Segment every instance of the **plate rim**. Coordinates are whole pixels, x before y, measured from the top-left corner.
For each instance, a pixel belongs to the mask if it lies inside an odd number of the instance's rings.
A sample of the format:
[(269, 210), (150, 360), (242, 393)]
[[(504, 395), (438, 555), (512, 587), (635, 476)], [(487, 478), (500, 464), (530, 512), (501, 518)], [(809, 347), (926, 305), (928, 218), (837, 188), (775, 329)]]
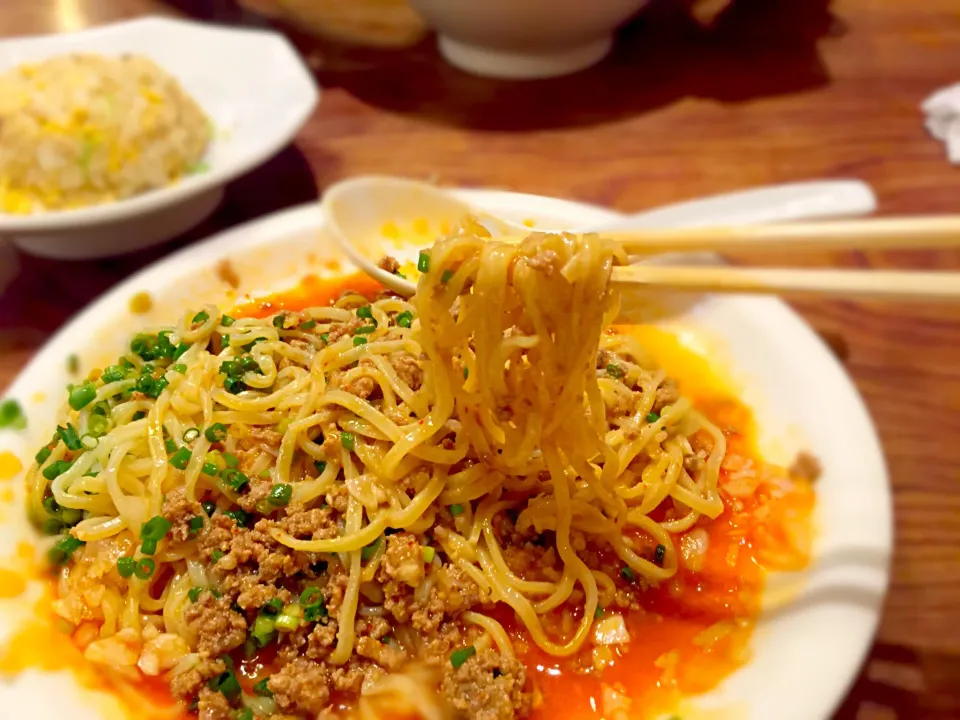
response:
[[(99, 316), (110, 316), (135, 290), (160, 291), (188, 275), (221, 259), (225, 252), (244, 252), (263, 245), (267, 240), (322, 228), (323, 216), (319, 204), (307, 203), (270, 214), (222, 231), (201, 241), (185, 247), (143, 268), (90, 303), (67, 321), (34, 355), (6, 391), (5, 397), (23, 397), (22, 386), (28, 385), (30, 376), (51, 362), (58, 362), (70, 352), (80, 329)], [(860, 623), (855, 636), (846, 642), (846, 660), (837, 674), (818, 684), (818, 699), (810, 701), (816, 712), (811, 717), (829, 717), (849, 691), (868, 654), (882, 615), (882, 608), (890, 585), (893, 537), (892, 491), (889, 473), (877, 430), (864, 400), (849, 374), (824, 342), (797, 312), (779, 298), (753, 298), (748, 301), (756, 304), (756, 312), (773, 319), (810, 346), (845, 388), (850, 407), (859, 417), (858, 428), (866, 445), (857, 449), (865, 453), (883, 487), (882, 497), (872, 498), (877, 502), (875, 519), (885, 532), (871, 539), (881, 543), (886, 563), (882, 570), (881, 586), (875, 600), (865, 608), (870, 616)], [(621, 213), (595, 205), (570, 200), (500, 190), (456, 189), (455, 193), (474, 204), (494, 206), (506, 199), (516, 202), (534, 200), (573, 213), (587, 212), (598, 220), (605, 214), (611, 221), (622, 217)], [(177, 269), (192, 264), (189, 270)]]
[(255, 152), (245, 152), (229, 163), (213, 166), (206, 172), (185, 178), (179, 182), (113, 202), (67, 210), (46, 212), (33, 215), (17, 215), (0, 212), (0, 233), (16, 233), (28, 238), (34, 234), (109, 225), (170, 208), (181, 202), (223, 186), (267, 161), (293, 139), (319, 104), (322, 94), (321, 88), (290, 41), (280, 33), (265, 29), (212, 25), (190, 20), (152, 16), (109, 23), (67, 33), (51, 33), (12, 37), (5, 40), (8, 46), (52, 43), (66, 38), (135, 35), (160, 27), (167, 27), (179, 33), (195, 33), (207, 35), (253, 38), (269, 52), (283, 58), (297, 80), (297, 101), (290, 106), (296, 109), (288, 121), (274, 125), (271, 139)]

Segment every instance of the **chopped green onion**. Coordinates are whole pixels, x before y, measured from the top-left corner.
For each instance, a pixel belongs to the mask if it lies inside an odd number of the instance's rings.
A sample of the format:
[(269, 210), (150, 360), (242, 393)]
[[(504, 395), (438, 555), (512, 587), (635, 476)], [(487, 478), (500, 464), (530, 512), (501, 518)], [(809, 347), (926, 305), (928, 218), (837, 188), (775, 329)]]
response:
[(137, 563), (134, 572), (137, 577), (142, 580), (146, 580), (152, 576), (156, 567), (155, 561), (150, 558), (141, 558)]
[(262, 479), (270, 479), (271, 475), (270, 469), (268, 468), (267, 468), (260, 472), (258, 477)]
[(79, 357), (75, 354), (69, 354), (66, 361), (67, 371), (71, 374), (76, 374), (79, 370)]
[(366, 546), (363, 547), (361, 551), (361, 556), (362, 560), (369, 560), (377, 554), (383, 542), (383, 536), (380, 536)]
[(105, 384), (119, 381), (124, 379), (127, 374), (127, 369), (121, 366), (108, 366), (101, 375), (101, 379)]
[(256, 695), (263, 697), (273, 697), (273, 693), (269, 690), (268, 683), (269, 677), (265, 677), (253, 685), (253, 690)]
[(59, 565), (63, 564), (69, 560), (73, 553), (85, 543), (70, 535), (64, 535), (47, 551), (47, 557), (50, 563), (55, 565)]
[(238, 467), (239, 463), (239, 459), (234, 455), (225, 451), (222, 455), (223, 460), (228, 468), (234, 468)]
[(594, 616), (595, 619), (600, 619), (604, 614), (604, 608), (603, 608), (599, 606), (595, 609)]
[(42, 505), (45, 511), (52, 516), (59, 515), (61, 508), (52, 495), (43, 498)]
[(205, 588), (201, 587), (192, 587), (188, 592), (188, 597), (192, 603), (196, 603), (199, 598)]
[(620, 574), (622, 578), (628, 582), (634, 582), (636, 579), (636, 575), (633, 569), (627, 566), (627, 567), (622, 568)]
[(657, 422), (660, 418), (659, 414), (655, 412), (650, 412), (646, 418), (649, 423)]
[(158, 546), (158, 541), (154, 539), (144, 539), (141, 544), (141, 552), (145, 555), (153, 555), (156, 553)]
[(211, 679), (208, 683), (208, 687), (213, 690), (221, 692), (228, 699), (233, 700), (241, 694), (242, 690), (240, 685), (233, 670), (228, 670), (215, 678)]
[(249, 478), (243, 473), (238, 470), (232, 468), (228, 468), (221, 471), (220, 476), (226, 484), (238, 493), (242, 491), (245, 486), (249, 483)]
[(80, 438), (80, 442), (83, 448), (87, 450), (91, 450), (96, 449), (99, 443), (99, 439), (91, 434), (85, 434)]
[(184, 443), (190, 443), (196, 440), (200, 435), (200, 431), (197, 427), (192, 427), (183, 432), (182, 439)]
[(321, 588), (311, 586), (304, 589), (299, 596), (299, 603), (303, 606), (308, 606), (324, 602), (324, 598)]
[[(216, 509), (216, 503), (209, 501), (205, 501), (200, 504), (208, 517), (212, 517), (212, 516)], [(208, 467), (205, 464), (204, 468)], [(210, 474), (216, 474), (215, 473), (208, 473)], [(206, 472), (206, 470), (203, 471)]]
[(322, 474), (326, 469), (327, 463), (323, 461), (314, 461), (314, 466), (318, 474)]
[(424, 562), (428, 564), (432, 563), (435, 557), (436, 553), (434, 548), (430, 546), (422, 546), (422, 555)]
[(221, 423), (215, 423), (204, 430), (204, 434), (207, 440), (212, 443), (221, 442), (227, 438), (227, 427)]
[(137, 421), (142, 419), (146, 417), (147, 413), (143, 411), (138, 411), (133, 414), (132, 419), (133, 421)]
[(276, 617), (276, 627), (281, 630), (292, 631), (298, 629), (301, 623), (301, 619), (297, 616), (286, 613), (282, 613)]
[(412, 323), (413, 317), (413, 313), (409, 311), (405, 311), (400, 313), (396, 316), (396, 322), (397, 326), (405, 328), (410, 328)]
[(213, 477), (217, 476), (219, 472), (219, 468), (213, 463), (206, 463), (202, 466), (201, 471), (202, 473)]
[(341, 443), (344, 448), (349, 451), (354, 450), (355, 446), (355, 438), (353, 434), (349, 432), (343, 431), (340, 435)]
[(79, 523), (82, 518), (83, 520), (83, 510), (74, 508), (61, 508), (60, 515), (60, 521), (66, 526), (71, 527)]
[(315, 319), (310, 319), (303, 322), (299, 325), (299, 329), (303, 331), (307, 331), (312, 329), (316, 327), (317, 323)]
[(216, 550), (211, 553), (211, 561), (215, 563), (219, 561), (225, 554), (222, 550)]
[(242, 381), (235, 378), (228, 378), (225, 379), (223, 386), (228, 393), (236, 395), (248, 389), (247, 385)]
[(179, 363), (172, 366), (171, 369), (175, 372), (181, 374), (185, 374), (187, 370), (187, 365)]
[(253, 518), (251, 514), (241, 509), (233, 509), (226, 512), (223, 514), (231, 518), (240, 526), (247, 527)]
[(172, 438), (167, 438), (164, 440), (166, 452), (169, 454), (173, 454), (177, 451), (177, 446), (175, 442), (174, 442)]
[(153, 540), (158, 541), (164, 538), (172, 527), (172, 523), (163, 516), (158, 515), (151, 518), (141, 526), (140, 537), (143, 540)]
[(322, 617), (328, 617), (328, 611), (326, 607), (318, 602), (304, 608), (303, 618), (305, 622), (315, 622)]
[(430, 264), (430, 255), (425, 251), (421, 251), (419, 254), (417, 266), (418, 270), (422, 273), (426, 273), (429, 272)]
[(361, 336), (353, 336), (353, 346), (356, 347), (364, 345), (368, 343), (368, 338)]
[(96, 414), (89, 416), (87, 423), (87, 434), (96, 437), (101, 437), (108, 432), (111, 426), (111, 421), (103, 415)]
[(135, 571), (136, 561), (131, 557), (125, 556), (119, 558), (117, 561), (117, 570), (121, 577), (127, 578), (133, 575)]
[(463, 372), (463, 376), (464, 380), (468, 379), (469, 375), (469, 367), (465, 366), (464, 365)]
[(276, 629), (276, 619), (272, 616), (264, 614), (259, 614), (255, 620), (250, 634), (261, 648), (269, 644), (272, 639)]
[(360, 318), (372, 320), (373, 322), (374, 318), (371, 306), (370, 305), (359, 307), (356, 311), (356, 315)]
[(203, 518), (200, 516), (194, 516), (189, 520), (188, 525), (191, 536), (197, 533), (203, 528), (204, 522)]
[(262, 611), (275, 616), (283, 607), (283, 601), (278, 597), (274, 597), (262, 607)]
[(278, 507), (288, 505), (291, 499), (293, 487), (289, 484), (283, 483), (273, 485), (268, 498), (270, 504)]
[(454, 504), (449, 506), (449, 511), (451, 515), (456, 516), (464, 512), (464, 507), (460, 504)]
[(624, 374), (623, 368), (616, 364), (611, 363), (606, 366), (606, 371), (609, 376), (616, 378), (622, 378)]
[(82, 448), (81, 442), (76, 430), (69, 422), (66, 427), (58, 426), (56, 430), (57, 434), (64, 443), (68, 449), (76, 451)]
[(189, 344), (185, 342), (181, 342), (175, 349), (173, 354), (172, 359), (176, 360), (180, 358), (189, 348)]
[(273, 318), (272, 322), (273, 326), (277, 328), (282, 330), (284, 328), (285, 320), (285, 313), (280, 313)]
[(456, 669), (460, 668), (468, 659), (476, 654), (476, 648), (472, 645), (459, 649), (453, 652), (450, 656), (451, 665)]
[(80, 410), (94, 400), (96, 396), (96, 389), (92, 382), (88, 380), (77, 386), (72, 389), (69, 395), (68, 402), (71, 408), (75, 410)]
[(45, 535), (59, 535), (62, 533), (64, 526), (60, 521), (54, 518), (49, 518), (42, 524), (42, 530)]
[(199, 311), (192, 319), (192, 324), (198, 324), (206, 322), (209, 318), (208, 312), (204, 311)]
[(365, 335), (372, 334), (377, 328), (373, 325), (366, 325), (359, 328), (355, 331), (354, 335)]
[(654, 559), (654, 563), (659, 566), (662, 566), (664, 561), (665, 556), (666, 548), (663, 544), (658, 544), (655, 549)]
[(329, 336), (328, 333), (322, 333), (319, 337), (324, 344), (328, 344), (329, 340)]
[(45, 478), (49, 480), (53, 480), (68, 470), (72, 465), (71, 461), (59, 460), (53, 463), (52, 463), (43, 469), (42, 473)]
[(254, 720), (254, 716), (253, 711), (250, 707), (245, 707), (237, 710), (235, 716), (235, 720)]
[(169, 457), (169, 464), (180, 470), (184, 470), (190, 461), (192, 454), (188, 448), (180, 448)]
[(446, 284), (453, 277), (455, 273), (451, 270), (448, 269), (443, 272), (441, 276), (441, 284)]
[(224, 314), (221, 318), (220, 324), (224, 327), (229, 327), (233, 325), (236, 319), (228, 315)]
[(35, 459), (38, 465), (42, 465), (50, 456), (52, 454), (52, 450), (48, 447), (45, 446), (39, 450), (35, 456)]

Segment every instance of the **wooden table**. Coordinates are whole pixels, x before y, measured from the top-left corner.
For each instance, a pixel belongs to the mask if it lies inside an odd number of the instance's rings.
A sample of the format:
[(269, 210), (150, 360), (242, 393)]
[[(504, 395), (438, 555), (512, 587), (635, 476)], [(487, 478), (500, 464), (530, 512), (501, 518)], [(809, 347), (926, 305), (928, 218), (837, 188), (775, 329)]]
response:
[[(226, 226), (314, 197), (318, 188), (351, 174), (370, 172), (441, 178), (444, 182), (505, 188), (574, 198), (631, 210), (747, 186), (813, 178), (858, 177), (873, 184), (883, 213), (956, 212), (960, 203), (960, 169), (946, 164), (943, 149), (924, 132), (917, 104), (936, 87), (960, 80), (960, 7), (955, 0), (837, 0), (828, 11), (827, 0), (746, 0), (708, 33), (665, 2), (625, 31), (617, 53), (603, 65), (578, 76), (554, 81), (511, 85), (468, 77), (442, 64), (429, 43), (405, 52), (343, 50), (315, 43), (307, 49), (325, 91), (321, 106), (290, 150), (234, 185), (218, 215), (179, 244)], [(891, 592), (870, 658), (837, 718), (952, 718), (960, 715), (960, 311), (949, 306), (867, 305), (844, 301), (795, 303), (810, 323), (833, 341), (873, 413), (885, 445), (895, 492), (897, 544)], [(7, 385), (42, 342), (76, 310), (129, 273), (170, 250), (169, 246), (133, 256), (94, 263), (62, 263), (21, 256), (19, 276), (0, 298), (0, 390)], [(152, 0), (3, 0), (0, 35), (64, 31), (151, 12), (178, 14), (178, 8)], [(852, 253), (804, 259), (808, 262), (864, 266), (960, 267), (960, 253), (915, 251), (895, 254)], [(250, 23), (251, 19), (223, 0), (178, 0), (202, 18)]]

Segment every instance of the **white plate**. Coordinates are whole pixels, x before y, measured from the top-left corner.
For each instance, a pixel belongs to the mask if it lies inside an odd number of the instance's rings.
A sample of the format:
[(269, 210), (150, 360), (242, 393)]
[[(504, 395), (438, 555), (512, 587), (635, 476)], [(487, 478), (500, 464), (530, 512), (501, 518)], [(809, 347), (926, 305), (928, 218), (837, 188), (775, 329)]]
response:
[(165, 18), (145, 18), (93, 28), (78, 33), (9, 39), (0, 43), (0, 74), (20, 64), (76, 51), (112, 55), (135, 53), (149, 57), (180, 81), (215, 124), (215, 137), (205, 159), (210, 169), (169, 186), (114, 203), (26, 216), (0, 213), (0, 236), (10, 236), (26, 251), (61, 258), (93, 257), (131, 251), (177, 235), (200, 221), (218, 205), (224, 184), (271, 157), (291, 140), (318, 104), (319, 90), (289, 41), (275, 32), (229, 28)]
[[(788, 461), (796, 450), (809, 449), (822, 461), (824, 472), (818, 484), (816, 562), (802, 578), (777, 576), (770, 580), (792, 598), (768, 609), (758, 625), (751, 662), (711, 693), (694, 700), (695, 705), (733, 708), (733, 717), (757, 720), (815, 720), (829, 717), (855, 676), (871, 641), (887, 585), (892, 536), (890, 491), (880, 446), (869, 416), (852, 383), (825, 345), (793, 311), (777, 299), (734, 296), (701, 297), (684, 316), (662, 321), (692, 347), (712, 354), (744, 389), (740, 396), (755, 411), (765, 455), (773, 461)], [(49, 436), (68, 379), (64, 361), (68, 354), (80, 351), (84, 370), (113, 358), (132, 331), (141, 325), (169, 321), (179, 313), (205, 302), (231, 303), (236, 301), (212, 271), (219, 261), (230, 257), (242, 280), (242, 291), (256, 293), (285, 288), (306, 272), (330, 273), (327, 263), (338, 255), (332, 239), (325, 233), (319, 207), (310, 205), (279, 213), (182, 250), (128, 280), (90, 306), (57, 334), (26, 368), (9, 391), (24, 404), (30, 423), (25, 434), (0, 433), (0, 446), (28, 459)], [(540, 222), (575, 225), (616, 220), (613, 212), (559, 200), (488, 191), (462, 191), (464, 198), (494, 213), (522, 213)], [(68, 679), (30, 674), (9, 685), (0, 685), (0, 707), (13, 708), (38, 719), (78, 716), (69, 694), (54, 691), (71, 686)], [(5, 510), (0, 529), (0, 556), (10, 554), (15, 543), (30, 532), (16, 505)], [(148, 316), (132, 317), (126, 309), (130, 296), (147, 289), (157, 304)], [(9, 632), (25, 602), (0, 604), (0, 633)]]

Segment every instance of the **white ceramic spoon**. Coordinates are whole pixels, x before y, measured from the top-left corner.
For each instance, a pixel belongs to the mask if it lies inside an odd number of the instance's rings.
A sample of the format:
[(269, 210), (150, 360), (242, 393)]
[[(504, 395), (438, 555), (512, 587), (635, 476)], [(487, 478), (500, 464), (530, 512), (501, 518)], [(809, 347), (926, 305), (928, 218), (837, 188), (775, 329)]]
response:
[[(346, 255), (365, 272), (396, 292), (409, 297), (415, 292), (416, 283), (381, 269), (376, 263), (385, 255), (393, 255), (401, 264), (416, 263), (420, 250), (431, 245), (444, 229), (451, 228), (468, 213), (477, 217), (495, 234), (528, 234), (532, 229), (523, 223), (495, 217), (460, 200), (444, 190), (423, 182), (391, 177), (367, 176), (339, 182), (328, 188), (322, 199), (322, 207), (331, 231)], [(540, 231), (560, 231), (587, 232), (617, 229), (686, 227), (720, 225), (739, 225), (868, 214), (876, 209), (875, 195), (867, 184), (853, 180), (794, 183), (748, 190), (684, 202), (625, 216), (615, 222), (591, 227), (563, 228), (535, 227)]]

